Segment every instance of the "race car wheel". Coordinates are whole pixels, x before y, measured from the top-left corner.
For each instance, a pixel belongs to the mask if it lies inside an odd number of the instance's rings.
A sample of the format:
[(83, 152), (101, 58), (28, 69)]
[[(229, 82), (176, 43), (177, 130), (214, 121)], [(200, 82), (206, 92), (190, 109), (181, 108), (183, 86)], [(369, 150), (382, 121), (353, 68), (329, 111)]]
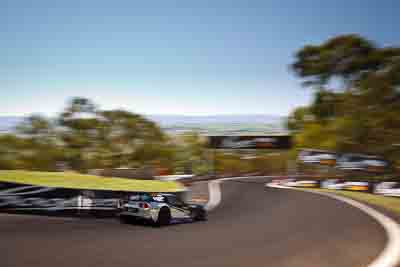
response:
[(164, 226), (169, 224), (171, 219), (171, 215), (170, 210), (166, 207), (164, 207), (160, 210), (156, 224), (158, 226)]
[(200, 208), (196, 208), (191, 211), (191, 216), (192, 220), (197, 221), (206, 221), (207, 219), (207, 214), (205, 210)]
[(207, 219), (207, 214), (205, 210), (201, 209), (197, 209), (195, 213), (195, 215), (194, 219), (198, 221), (206, 221)]

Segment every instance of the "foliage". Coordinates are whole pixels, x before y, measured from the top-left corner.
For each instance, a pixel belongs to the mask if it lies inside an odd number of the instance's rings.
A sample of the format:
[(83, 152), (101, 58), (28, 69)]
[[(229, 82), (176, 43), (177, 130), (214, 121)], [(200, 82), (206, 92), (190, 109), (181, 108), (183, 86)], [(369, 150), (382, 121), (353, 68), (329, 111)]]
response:
[(299, 50), (296, 54), (295, 62), (291, 66), (295, 74), (303, 79), (305, 86), (314, 90), (314, 100), (310, 106), (296, 109), (289, 118), (288, 123), (289, 129), (297, 131), (296, 138), (298, 146), (331, 149), (349, 152), (369, 153), (383, 155), (392, 159), (400, 158), (400, 153), (397, 144), (400, 144), (400, 116), (397, 115), (400, 109), (400, 48), (392, 47), (379, 47), (374, 43), (358, 35), (342, 35), (331, 39), (319, 45), (308, 45)]
[(173, 141), (175, 146), (175, 170), (180, 173), (193, 173), (198, 175), (202, 175), (209, 174), (212, 170), (212, 161), (213, 161), (211, 153), (207, 148), (207, 138), (200, 136), (196, 131), (192, 131), (184, 134), (179, 135), (175, 137)]
[(87, 98), (73, 98), (58, 118), (53, 121), (38, 115), (28, 116), (18, 128), (15, 135), (0, 135), (0, 169), (20, 169), (54, 171), (61, 167), (85, 172), (90, 169), (103, 168), (134, 167), (155, 164), (170, 167), (170, 161), (173, 157), (173, 151), (169, 146), (168, 139), (156, 124), (137, 114), (122, 110), (101, 110)]
[(288, 159), (291, 159), (290, 152), (283, 151), (273, 152), (266, 150), (252, 151), (249, 155), (249, 152), (237, 150), (235, 151), (226, 151), (218, 151), (215, 156), (216, 158), (215, 166), (217, 174), (224, 174), (236, 176), (241, 175), (255, 174), (260, 175), (281, 175), (286, 172)]

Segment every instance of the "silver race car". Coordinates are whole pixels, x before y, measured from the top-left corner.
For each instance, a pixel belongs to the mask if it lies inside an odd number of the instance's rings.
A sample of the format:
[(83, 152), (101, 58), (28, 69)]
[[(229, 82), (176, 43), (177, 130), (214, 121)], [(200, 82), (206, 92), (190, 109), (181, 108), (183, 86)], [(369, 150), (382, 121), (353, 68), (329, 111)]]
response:
[(202, 205), (185, 203), (173, 194), (161, 194), (139, 193), (130, 196), (120, 204), (121, 210), (119, 217), (122, 223), (133, 223), (137, 221), (142, 221), (149, 222), (154, 225), (160, 226), (167, 225), (176, 220), (185, 221), (191, 220), (192, 221), (203, 221), (207, 219), (207, 213)]

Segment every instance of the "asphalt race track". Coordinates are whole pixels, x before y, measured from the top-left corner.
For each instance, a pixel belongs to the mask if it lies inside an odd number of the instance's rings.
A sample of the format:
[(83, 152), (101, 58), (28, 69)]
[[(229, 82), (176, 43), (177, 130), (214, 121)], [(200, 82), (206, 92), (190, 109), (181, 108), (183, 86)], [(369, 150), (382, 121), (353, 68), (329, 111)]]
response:
[(40, 266), (45, 267), (75, 267), (164, 266), (269, 266), (273, 267), (288, 266), (314, 267), (333, 266), (348, 267), (365, 266), (375, 258), (385, 246), (385, 231), (372, 219), (357, 209), (331, 199), (312, 194), (287, 190), (264, 188), (263, 181), (256, 180), (244, 182), (232, 181), (222, 183), (222, 203), (211, 212), (207, 222), (180, 224), (160, 228), (138, 225), (124, 225), (113, 219), (86, 219), (0, 214), (0, 267)]

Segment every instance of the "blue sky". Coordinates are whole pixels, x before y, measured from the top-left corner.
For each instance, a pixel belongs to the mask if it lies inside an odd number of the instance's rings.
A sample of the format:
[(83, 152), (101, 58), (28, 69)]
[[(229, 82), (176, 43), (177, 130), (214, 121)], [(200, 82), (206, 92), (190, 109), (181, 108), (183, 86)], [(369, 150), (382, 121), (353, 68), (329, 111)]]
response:
[(63, 108), (68, 98), (75, 96), (89, 97), (103, 108), (123, 108), (140, 113), (201, 115), (212, 114), (269, 114), (286, 115), (295, 107), (309, 103), (312, 94), (300, 86), (300, 81), (288, 69), (296, 50), (306, 44), (315, 44), (342, 33), (358, 33), (382, 45), (400, 45), (400, 37), (398, 33), (400, 1), (329, 1), (305, 0), (209, 1), (158, 1), (44, 0), (1, 0), (0, 8), (0, 115), (19, 115), (31, 113), (55, 114)]

